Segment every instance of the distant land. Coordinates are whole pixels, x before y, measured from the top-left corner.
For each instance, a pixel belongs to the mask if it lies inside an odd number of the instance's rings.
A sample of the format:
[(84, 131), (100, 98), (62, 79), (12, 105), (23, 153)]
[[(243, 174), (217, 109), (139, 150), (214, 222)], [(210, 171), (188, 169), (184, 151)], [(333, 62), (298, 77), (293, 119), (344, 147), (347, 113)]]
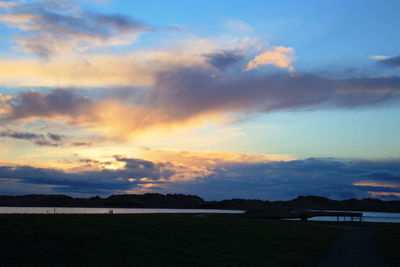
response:
[(400, 212), (400, 201), (385, 201), (378, 199), (367, 198), (363, 199), (332, 200), (324, 197), (316, 196), (300, 196), (294, 199), (287, 201), (268, 201), (248, 199), (233, 199), (217, 201), (207, 201), (198, 196), (193, 195), (175, 194), (169, 194), (165, 195), (156, 193), (140, 194), (127, 194), (113, 195), (104, 198), (97, 196), (86, 198), (75, 198), (65, 195), (49, 195), (35, 194), (16, 196), (0, 196), (0, 206), (7, 207), (96, 207), (119, 208), (179, 208), (202, 209), (226, 209), (249, 210), (306, 210), (315, 209), (338, 210), (367, 211), (377, 211)]

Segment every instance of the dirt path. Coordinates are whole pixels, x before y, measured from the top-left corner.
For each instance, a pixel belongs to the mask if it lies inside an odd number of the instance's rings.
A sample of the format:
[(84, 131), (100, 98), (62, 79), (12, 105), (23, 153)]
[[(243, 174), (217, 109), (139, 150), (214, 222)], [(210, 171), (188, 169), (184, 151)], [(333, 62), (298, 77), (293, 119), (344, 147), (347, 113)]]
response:
[(345, 231), (335, 242), (322, 261), (318, 266), (319, 267), (359, 267), (387, 267), (377, 245), (376, 238), (376, 229), (371, 227), (355, 227), (337, 226)]

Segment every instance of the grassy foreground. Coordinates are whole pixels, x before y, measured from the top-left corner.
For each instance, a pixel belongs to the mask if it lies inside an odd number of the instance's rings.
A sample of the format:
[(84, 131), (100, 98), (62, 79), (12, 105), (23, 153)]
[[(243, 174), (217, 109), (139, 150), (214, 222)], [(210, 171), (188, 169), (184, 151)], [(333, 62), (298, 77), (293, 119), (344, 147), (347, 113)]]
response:
[(378, 231), (378, 239), (379, 245), (386, 260), (389, 266), (397, 267), (400, 266), (399, 242), (400, 238), (400, 226), (396, 226), (398, 227), (387, 227), (383, 228)]
[(161, 214), (145, 215), (117, 215), (0, 215), (0, 266), (7, 266), (316, 266), (340, 232), (339, 230), (326, 227), (295, 222), (272, 221), (263, 219), (248, 219), (233, 215), (225, 215), (201, 217), (190, 215)]

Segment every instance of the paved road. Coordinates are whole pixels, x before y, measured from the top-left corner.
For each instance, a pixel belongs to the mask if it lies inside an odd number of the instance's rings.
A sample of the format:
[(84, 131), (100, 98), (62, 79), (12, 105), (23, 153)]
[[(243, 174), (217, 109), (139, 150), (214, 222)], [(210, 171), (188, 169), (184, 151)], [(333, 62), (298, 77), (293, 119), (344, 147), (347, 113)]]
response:
[(378, 248), (376, 238), (376, 229), (368, 227), (352, 227), (338, 226), (345, 231), (336, 241), (318, 267), (386, 267), (384, 260)]

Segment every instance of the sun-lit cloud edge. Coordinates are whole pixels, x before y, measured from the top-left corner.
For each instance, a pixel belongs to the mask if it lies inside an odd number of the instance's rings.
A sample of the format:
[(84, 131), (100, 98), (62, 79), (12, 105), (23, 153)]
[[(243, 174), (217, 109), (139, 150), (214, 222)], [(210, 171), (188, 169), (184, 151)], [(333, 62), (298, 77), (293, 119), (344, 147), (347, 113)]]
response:
[(378, 182), (388, 180), (398, 179), (400, 172), (400, 163), (396, 160), (377, 161), (367, 160), (349, 160), (326, 158), (292, 159), (281, 160), (271, 159), (266, 155), (247, 155), (220, 153), (209, 153), (162, 151), (150, 150), (151, 153), (161, 152), (161, 157), (165, 156), (170, 160), (147, 160), (142, 158), (120, 155), (115, 155), (107, 160), (76, 158), (75, 162), (82, 167), (68, 170), (20, 165), (0, 165), (0, 182), (8, 188), (0, 188), (0, 194), (7, 191), (11, 187), (21, 187), (22, 183), (32, 185), (32, 191), (37, 190), (36, 186), (50, 188), (53, 193), (83, 194), (90, 195), (97, 194), (106, 195), (120, 193), (143, 193), (147, 192), (196, 194), (209, 199), (223, 199), (235, 197), (274, 200), (290, 199), (302, 195), (315, 194), (335, 199), (374, 197), (380, 197), (385, 198), (397, 196), (399, 191), (391, 187), (361, 186), (355, 184), (364, 178), (374, 176), (368, 180)]
[(361, 186), (378, 187), (395, 188), (400, 188), (400, 183), (393, 182), (379, 181), (358, 181), (354, 183), (353, 184), (353, 185), (357, 186)]
[(246, 70), (256, 69), (262, 66), (268, 65), (272, 65), (281, 68), (286, 69), (290, 72), (294, 72), (294, 68), (291, 63), (295, 60), (294, 52), (294, 48), (290, 47), (277, 46), (256, 56), (250, 61), (247, 63)]

